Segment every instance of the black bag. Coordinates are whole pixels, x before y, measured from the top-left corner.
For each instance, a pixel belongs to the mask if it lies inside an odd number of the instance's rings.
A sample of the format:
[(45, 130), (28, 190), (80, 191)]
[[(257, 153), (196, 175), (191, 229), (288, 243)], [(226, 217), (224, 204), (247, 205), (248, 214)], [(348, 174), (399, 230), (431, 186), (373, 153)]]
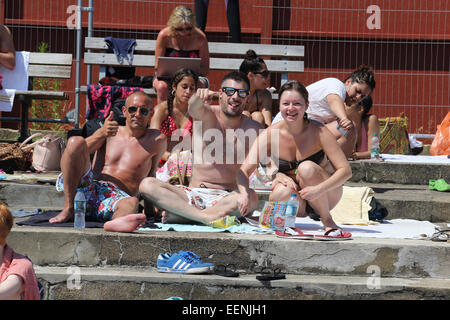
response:
[[(96, 130), (100, 129), (104, 122), (104, 119), (95, 118), (87, 121), (83, 127), (81, 136), (82, 135), (85, 139), (86, 138), (92, 135)], [(116, 99), (113, 103), (111, 109), (114, 113), (113, 120), (118, 122), (119, 126), (124, 126), (126, 120), (123, 114), (122, 109), (122, 108), (125, 104), (125, 99)]]
[(370, 203), (370, 205), (372, 209), (368, 212), (369, 218), (369, 220), (376, 221), (380, 222), (384, 220), (384, 218), (388, 215), (388, 211), (387, 210), (379, 201), (374, 198), (376, 197), (372, 197), (372, 199)]

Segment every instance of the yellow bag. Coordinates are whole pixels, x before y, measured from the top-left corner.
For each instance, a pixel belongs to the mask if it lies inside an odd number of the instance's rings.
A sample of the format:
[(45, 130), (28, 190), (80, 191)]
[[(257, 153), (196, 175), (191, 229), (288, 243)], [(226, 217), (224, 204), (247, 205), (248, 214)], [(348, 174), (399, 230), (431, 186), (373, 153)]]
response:
[(434, 139), (430, 147), (430, 155), (434, 156), (441, 155), (450, 155), (450, 113), (449, 111), (441, 124), (437, 126), (437, 131)]
[(393, 117), (381, 118), (379, 119), (380, 129), (380, 153), (385, 154), (410, 154), (410, 146), (408, 134), (408, 119), (405, 117), (399, 116), (401, 117)]

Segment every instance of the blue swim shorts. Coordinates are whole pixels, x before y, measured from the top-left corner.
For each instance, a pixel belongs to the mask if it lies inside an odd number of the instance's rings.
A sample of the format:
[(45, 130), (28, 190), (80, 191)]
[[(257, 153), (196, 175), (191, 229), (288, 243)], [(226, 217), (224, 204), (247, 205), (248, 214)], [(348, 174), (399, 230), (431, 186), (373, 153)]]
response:
[[(119, 201), (125, 198), (132, 197), (110, 182), (95, 180), (91, 167), (82, 177), (79, 187), (82, 191), (87, 199), (86, 220), (105, 222), (111, 220), (116, 206)], [(60, 192), (64, 191), (62, 172), (58, 177), (56, 183), (56, 190)]]

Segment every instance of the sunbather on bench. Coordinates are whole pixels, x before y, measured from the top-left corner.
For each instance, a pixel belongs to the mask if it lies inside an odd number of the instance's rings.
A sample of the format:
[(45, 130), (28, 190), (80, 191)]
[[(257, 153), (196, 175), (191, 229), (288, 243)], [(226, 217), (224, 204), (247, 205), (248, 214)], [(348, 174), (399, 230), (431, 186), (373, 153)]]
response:
[[(108, 231), (131, 232), (137, 229), (147, 221), (144, 213), (136, 214), (138, 206), (138, 185), (146, 176), (154, 176), (161, 156), (166, 151), (167, 139), (159, 130), (151, 129), (147, 127), (153, 113), (152, 100), (144, 93), (139, 91), (129, 95), (122, 110), (126, 120), (125, 126), (120, 126), (114, 121), (112, 111), (107, 118), (103, 126), (92, 135), (86, 138), (75, 136), (70, 138), (61, 160), (61, 174), (58, 178), (56, 185), (57, 191), (65, 191), (65, 200), (64, 209), (55, 217), (49, 220), (52, 223), (60, 223), (73, 219), (74, 211), (74, 200), (77, 188), (81, 188), (87, 200), (87, 207), (86, 218), (105, 222), (104, 229)], [(96, 151), (92, 167), (89, 155)]]
[[(158, 56), (174, 57), (201, 58), (200, 75), (206, 77), (209, 71), (209, 61), (210, 57), (209, 53), (208, 42), (206, 36), (195, 24), (195, 17), (191, 9), (185, 6), (179, 6), (174, 9), (169, 18), (168, 22), (168, 26), (161, 30), (158, 35), (156, 42), (155, 55), (155, 70), (158, 69)], [(154, 78), (153, 85), (157, 93), (157, 105), (167, 100), (170, 87), (169, 83), (155, 76)], [(199, 83), (199, 87), (208, 87), (208, 79), (201, 77)]]

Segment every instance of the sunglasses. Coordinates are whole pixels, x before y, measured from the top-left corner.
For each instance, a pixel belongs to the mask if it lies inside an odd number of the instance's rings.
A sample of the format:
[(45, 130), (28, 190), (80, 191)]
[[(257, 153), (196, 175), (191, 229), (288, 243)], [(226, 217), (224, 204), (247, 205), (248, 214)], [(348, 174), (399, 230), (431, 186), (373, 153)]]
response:
[(139, 109), (141, 114), (144, 116), (147, 116), (149, 114), (150, 110), (147, 108), (134, 106), (130, 106), (129, 108), (128, 106), (128, 113), (132, 115), (136, 113), (138, 110)]
[(188, 31), (188, 32), (192, 30), (193, 29), (192, 25), (191, 27), (185, 27), (187, 28), (182, 27), (174, 28), (177, 32)]
[(225, 87), (220, 89), (228, 96), (232, 96), (237, 92), (238, 92), (238, 96), (242, 98), (246, 98), (249, 94), (249, 91), (245, 89), (237, 89), (230, 87)]
[(259, 74), (263, 77), (265, 78), (269, 76), (270, 72), (270, 71), (266, 69), (266, 70), (263, 71), (253, 72), (255, 74)]

